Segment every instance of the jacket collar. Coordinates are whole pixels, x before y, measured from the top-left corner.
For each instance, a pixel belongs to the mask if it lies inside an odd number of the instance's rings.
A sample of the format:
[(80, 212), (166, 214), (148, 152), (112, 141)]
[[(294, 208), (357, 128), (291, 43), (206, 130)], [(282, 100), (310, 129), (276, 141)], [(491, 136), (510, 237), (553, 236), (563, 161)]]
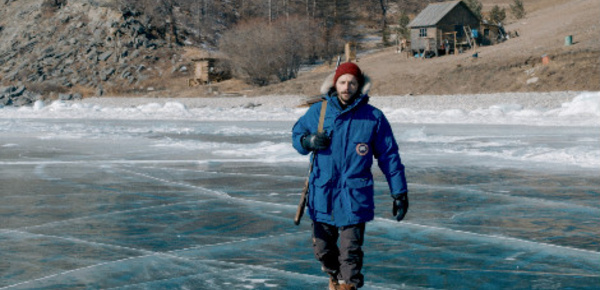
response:
[(364, 94), (359, 94), (355, 99), (353, 103), (349, 105), (344, 109), (342, 107), (338, 100), (337, 93), (333, 88), (326, 96), (326, 100), (334, 107), (338, 110), (343, 113), (351, 110), (363, 104), (364, 102), (364, 104), (368, 103), (369, 97), (368, 95)]

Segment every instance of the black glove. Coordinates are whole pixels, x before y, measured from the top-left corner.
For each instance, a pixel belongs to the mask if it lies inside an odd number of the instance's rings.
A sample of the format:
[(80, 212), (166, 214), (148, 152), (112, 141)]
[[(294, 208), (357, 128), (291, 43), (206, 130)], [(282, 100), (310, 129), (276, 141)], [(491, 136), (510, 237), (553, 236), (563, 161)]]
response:
[(303, 148), (310, 151), (323, 150), (328, 148), (331, 142), (331, 140), (329, 136), (324, 132), (319, 132), (321, 133), (313, 134), (308, 134), (303, 136), (301, 140), (301, 144)]
[(408, 197), (407, 194), (402, 194), (394, 198), (392, 213), (395, 216), (397, 221), (399, 221), (403, 220), (407, 212), (409, 205)]

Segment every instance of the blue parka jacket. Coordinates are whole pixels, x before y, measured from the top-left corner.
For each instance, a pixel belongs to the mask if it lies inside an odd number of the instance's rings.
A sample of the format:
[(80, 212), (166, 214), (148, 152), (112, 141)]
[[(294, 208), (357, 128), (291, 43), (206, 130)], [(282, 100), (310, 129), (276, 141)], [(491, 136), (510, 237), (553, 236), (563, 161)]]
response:
[[(331, 138), (331, 144), (328, 149), (317, 152), (309, 182), (309, 191), (307, 203), (308, 212), (312, 220), (340, 227), (374, 220), (374, 183), (371, 168), (375, 157), (378, 161), (378, 165), (386, 177), (392, 197), (407, 193), (407, 186), (404, 169), (399, 152), (390, 124), (380, 110), (368, 104), (368, 94), (362, 94), (350, 105), (345, 109), (341, 108), (335, 92), (330, 92), (324, 97), (328, 102), (324, 124), (324, 130)], [(311, 153), (301, 146), (301, 137), (308, 133), (316, 133), (321, 109), (321, 102), (311, 105), (304, 116), (299, 119), (292, 129), (293, 146), (301, 154), (305, 155)]]

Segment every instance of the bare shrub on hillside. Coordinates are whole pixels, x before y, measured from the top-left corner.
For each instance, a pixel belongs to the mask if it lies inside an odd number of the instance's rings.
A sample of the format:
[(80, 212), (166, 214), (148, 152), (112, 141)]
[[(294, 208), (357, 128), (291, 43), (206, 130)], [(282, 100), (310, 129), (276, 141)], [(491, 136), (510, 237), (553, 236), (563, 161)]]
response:
[(309, 38), (311, 33), (311, 23), (305, 19), (299, 18), (296, 18), (278, 22), (273, 25), (276, 35), (275, 36), (274, 43), (277, 55), (276, 62), (276, 74), (280, 81), (288, 80), (296, 77), (301, 64), (308, 58), (308, 45), (307, 41)]
[(318, 31), (319, 42), (318, 44), (320, 48), (319, 52), (321, 57), (331, 64), (334, 58), (342, 52), (344, 51), (345, 39), (354, 40), (353, 38), (347, 37), (344, 30), (341, 26), (337, 25), (330, 28), (326, 27), (321, 27)]
[(526, 14), (522, 0), (514, 0), (513, 4), (510, 4), (510, 6), (511, 12), (516, 19), (520, 19), (524, 18)]
[(500, 8), (498, 5), (494, 5), (490, 12), (489, 11), (488, 19), (491, 23), (495, 24), (502, 23), (506, 18), (506, 13), (504, 8)]
[(302, 63), (306, 62), (312, 54), (322, 52), (322, 48), (311, 41), (319, 39), (314, 36), (316, 28), (310, 21), (300, 18), (290, 18), (289, 21), (282, 20), (269, 24), (261, 20), (256, 20), (242, 23), (226, 32), (220, 40), (219, 49), (228, 56), (234, 75), (250, 83), (262, 86), (270, 84), (275, 77), (280, 81), (288, 80), (296, 77)]
[(273, 52), (268, 50), (272, 47), (270, 43), (271, 27), (259, 20), (245, 22), (232, 29), (225, 32), (220, 40), (219, 49), (228, 56), (232, 69), (233, 75), (252, 83), (259, 85), (267, 85), (273, 73), (271, 64), (269, 62), (269, 57)]

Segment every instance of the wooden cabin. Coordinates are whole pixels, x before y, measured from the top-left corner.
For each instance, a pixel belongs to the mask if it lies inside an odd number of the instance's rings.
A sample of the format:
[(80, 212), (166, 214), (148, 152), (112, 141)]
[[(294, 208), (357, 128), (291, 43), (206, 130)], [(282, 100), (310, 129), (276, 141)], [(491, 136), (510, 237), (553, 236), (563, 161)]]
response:
[(463, 1), (450, 1), (430, 4), (410, 22), (408, 26), (411, 31), (411, 49), (414, 54), (434, 54), (437, 56), (442, 53), (457, 53), (457, 49), (461, 49), (464, 47), (473, 47), (477, 44), (472, 34), (480, 29), (480, 20)]

